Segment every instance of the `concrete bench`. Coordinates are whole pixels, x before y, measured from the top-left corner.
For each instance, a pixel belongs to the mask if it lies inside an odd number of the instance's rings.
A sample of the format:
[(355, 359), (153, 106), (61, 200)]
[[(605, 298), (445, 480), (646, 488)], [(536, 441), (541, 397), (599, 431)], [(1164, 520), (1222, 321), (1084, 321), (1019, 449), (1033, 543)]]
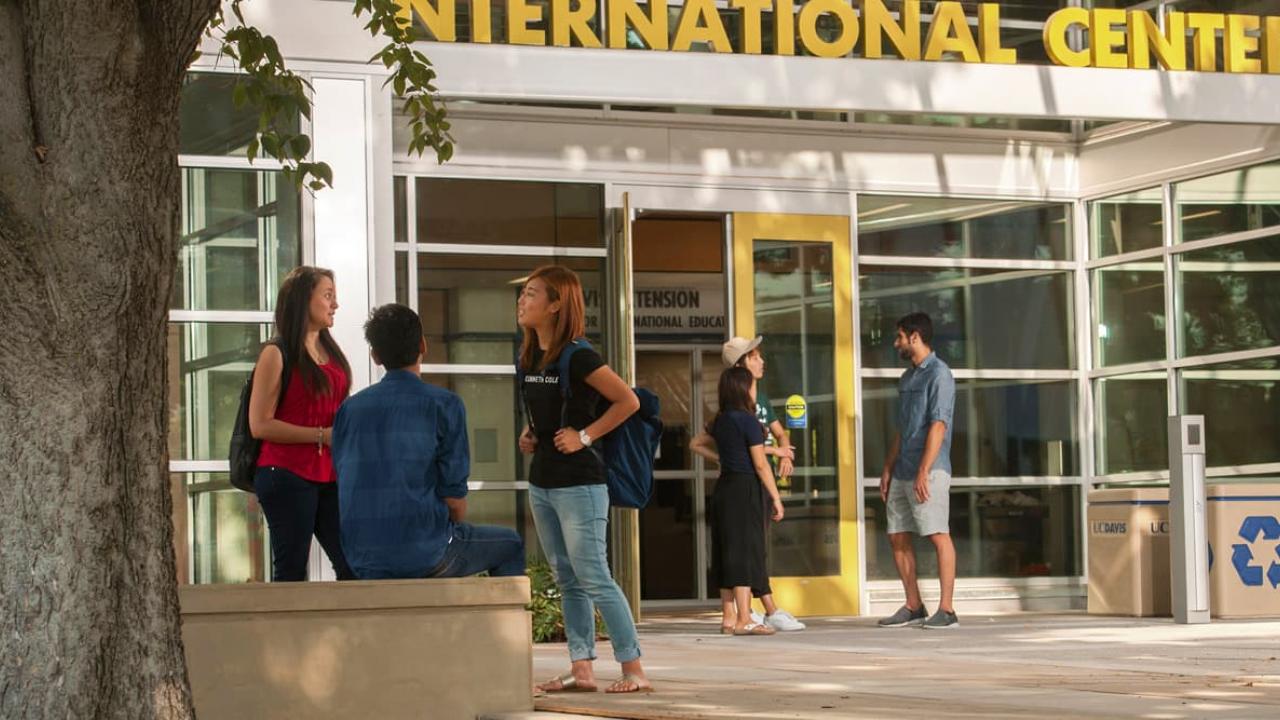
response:
[(419, 718), (472, 720), (482, 713), (531, 710), (532, 651), (527, 577), (188, 586), (179, 587), (186, 659), (197, 713), (202, 720), (257, 718)]

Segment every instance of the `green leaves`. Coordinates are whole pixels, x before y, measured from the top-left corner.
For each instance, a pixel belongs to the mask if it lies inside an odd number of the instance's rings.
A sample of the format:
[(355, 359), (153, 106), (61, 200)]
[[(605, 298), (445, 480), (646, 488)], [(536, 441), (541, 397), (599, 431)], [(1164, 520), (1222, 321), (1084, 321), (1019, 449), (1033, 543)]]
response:
[[(231, 0), (229, 7), (237, 25), (228, 28), (221, 8), (205, 33), (221, 41), (221, 54), (233, 60), (241, 72), (232, 97), (236, 107), (252, 107), (259, 111), (257, 134), (246, 150), (251, 163), (259, 157), (273, 157), (281, 163), (285, 177), (298, 186), (314, 191), (333, 186), (332, 170), (326, 163), (310, 161), (312, 141), (300, 128), (300, 118), (311, 119), (310, 83), (287, 68), (277, 42), (245, 22), (241, 9), (242, 0)], [(391, 72), (387, 80), (398, 97), (405, 99), (404, 111), (411, 129), (409, 152), (421, 155), (430, 147), (441, 164), (453, 156), (453, 139), (449, 132), (445, 108), (437, 93), (435, 71), (424, 54), (413, 49), (412, 24), (407, 9), (402, 10), (399, 0), (354, 0), (354, 16), (370, 18), (364, 27), (374, 36), (383, 35), (391, 41), (369, 61), (378, 62)]]
[[(453, 156), (454, 146), (444, 104), (435, 85), (436, 73), (427, 57), (412, 47), (414, 40), (411, 21), (405, 0), (356, 0), (353, 13), (358, 17), (369, 15), (365, 28), (374, 36), (383, 35), (391, 41), (369, 61), (379, 62), (391, 72), (385, 84), (389, 84), (397, 97), (403, 99), (402, 112), (406, 115), (411, 134), (408, 146), (409, 152), (420, 156), (429, 148), (435, 151), (439, 163), (444, 163)], [(402, 11), (401, 2), (405, 2), (407, 8)]]

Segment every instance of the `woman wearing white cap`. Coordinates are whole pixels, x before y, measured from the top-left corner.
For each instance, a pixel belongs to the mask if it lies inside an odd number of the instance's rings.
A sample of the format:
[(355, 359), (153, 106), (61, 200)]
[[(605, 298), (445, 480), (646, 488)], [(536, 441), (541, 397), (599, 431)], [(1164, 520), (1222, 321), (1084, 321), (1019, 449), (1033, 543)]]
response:
[[(722, 345), (722, 359), (726, 367), (744, 367), (752, 373), (757, 421), (765, 428), (765, 454), (777, 458), (777, 474), (780, 486), (784, 486), (793, 471), (794, 452), (786, 432), (773, 410), (772, 406), (759, 381), (764, 375), (765, 361), (759, 348), (763, 340), (762, 335), (751, 339), (735, 336)], [(806, 626), (789, 613), (776, 607), (767, 575), (761, 587), (752, 587), (752, 594), (760, 600), (765, 610), (764, 617), (752, 611), (752, 621), (765, 624), (777, 630), (786, 632), (804, 630)], [(715, 462), (717, 456), (709, 449), (715, 444), (709, 435), (704, 434), (695, 439), (692, 450)], [(725, 606), (726, 615), (731, 614), (731, 607)]]

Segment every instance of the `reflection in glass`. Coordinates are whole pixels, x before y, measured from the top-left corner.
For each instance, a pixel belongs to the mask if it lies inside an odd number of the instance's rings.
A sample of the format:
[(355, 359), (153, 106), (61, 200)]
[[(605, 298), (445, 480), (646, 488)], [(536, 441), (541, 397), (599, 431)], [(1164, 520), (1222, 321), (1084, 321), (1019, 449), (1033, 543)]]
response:
[(776, 405), (795, 393), (805, 398), (809, 407), (807, 427), (790, 430), (791, 442), (796, 449), (795, 472), (789, 486), (782, 489), (787, 517), (770, 528), (769, 573), (778, 576), (834, 575), (839, 573), (838, 489), (836, 449), (840, 430), (835, 404), (834, 310), (832, 302), (832, 253), (830, 243), (808, 243), (756, 240), (753, 244), (756, 332), (765, 338), (761, 348), (766, 367), (761, 384)]
[(424, 375), (423, 380), (457, 393), (466, 408), (471, 460), (471, 481), (514, 482), (528, 480), (525, 458), (518, 452), (517, 439), (523, 426), (524, 417), (514, 375), (490, 375), (451, 374), (447, 375)]
[(1210, 366), (1179, 371), (1182, 411), (1188, 414), (1205, 415), (1206, 465), (1211, 466), (1230, 466), (1280, 462), (1280, 374), (1280, 361), (1276, 357), (1258, 360)]
[[(1019, 487), (995, 488), (952, 488), (950, 502), (950, 531), (957, 550), (957, 577), (1069, 577), (1081, 574), (1079, 488), (1075, 486)], [(898, 578), (887, 536), (885, 509), (878, 488), (864, 490), (866, 509), (867, 577), (871, 580), (894, 580)], [(915, 537), (917, 573), (920, 577), (937, 577), (937, 556), (928, 539)]]
[(1280, 162), (1273, 162), (1176, 184), (1174, 189), (1175, 209), (1180, 230), (1179, 241), (1188, 242), (1224, 234), (1280, 225)]
[(1280, 344), (1280, 276), (1280, 235), (1175, 255), (1175, 270), (1182, 317), (1180, 357), (1263, 348)]
[(1099, 379), (1095, 383), (1095, 404), (1098, 413), (1097, 428), (1097, 474), (1102, 475), (1130, 472), (1164, 470), (1168, 468), (1166, 419), (1168, 415), (1167, 374), (1162, 371)]
[(1162, 219), (1163, 193), (1160, 187), (1097, 200), (1090, 204), (1091, 232), (1094, 257), (1103, 257), (1159, 247), (1163, 244), (1163, 230), (1164, 224)]
[(169, 446), (171, 459), (198, 460), (226, 460), (242, 387), (253, 369), (261, 344), (270, 338), (270, 325), (261, 324), (181, 322), (168, 324), (169, 383)]
[(194, 473), (174, 476), (186, 481), (186, 494), (189, 499), (193, 583), (197, 584), (263, 582), (270, 576), (270, 555), (267, 527), (255, 495), (232, 488), (226, 473)]
[(636, 384), (657, 394), (661, 401), (661, 417), (663, 428), (655, 470), (692, 470), (692, 455), (689, 449), (689, 440), (701, 430), (693, 427), (693, 413), (690, 354), (686, 352), (658, 352), (648, 351), (637, 355), (636, 372)]
[(860, 254), (925, 257), (1070, 260), (1070, 205), (1063, 203), (1035, 203), (998, 200), (972, 200), (929, 197), (859, 195), (858, 200), (858, 250)]
[(859, 268), (862, 360), (865, 367), (881, 368), (902, 366), (892, 346), (898, 319), (911, 312), (928, 312), (934, 324), (934, 350), (953, 368), (1070, 369), (1074, 362), (1072, 310), (1073, 293), (1070, 272), (1022, 270), (935, 269), (862, 264)]
[(645, 600), (678, 599), (697, 598), (697, 576), (696, 529), (701, 519), (697, 515), (694, 500), (694, 481), (682, 479), (659, 479), (655, 481), (654, 493), (649, 505), (642, 509), (639, 515), (641, 595)]
[[(279, 172), (216, 169), (186, 168), (182, 172), (182, 232), (179, 242), (179, 262), (171, 308), (189, 310), (273, 311), (280, 280), (300, 262), (299, 205), (297, 192)], [(341, 289), (341, 273), (339, 268), (338, 282)]]
[(237, 109), (233, 100), (234, 88), (238, 81), (236, 74), (188, 72), (184, 77), (180, 103), (180, 153), (190, 155), (223, 156), (245, 156), (247, 147), (257, 134), (259, 113), (248, 105)]
[(598, 185), (512, 181), (416, 178), (417, 243), (451, 243), (566, 247), (571, 246), (604, 247), (603, 189)]
[(1101, 365), (1108, 366), (1164, 359), (1166, 354), (1165, 341), (1165, 308), (1163, 263), (1159, 258), (1148, 262), (1127, 264), (1102, 268), (1094, 272), (1094, 291), (1097, 295), (1098, 316), (1096, 329)]
[(578, 275), (583, 287), (586, 306), (587, 334), (597, 349), (603, 353), (600, 336), (603, 259), (558, 257), (436, 254), (419, 254), (417, 259), (418, 287), (417, 307), (428, 344), (426, 363), (481, 364), (513, 364), (522, 336), (516, 322), (516, 303), (519, 292), (528, 273), (542, 265), (553, 263), (573, 269)]
[(486, 489), (471, 491), (467, 497), (467, 523), (500, 526), (516, 530), (525, 541), (525, 556), (529, 559), (545, 559), (537, 539), (537, 535), (527, 498), (528, 492), (524, 490), (503, 490)]
[[(953, 477), (1009, 477), (1074, 476), (1079, 474), (1076, 422), (1077, 411), (1076, 386), (1070, 381), (978, 380), (956, 380), (956, 400), (951, 455)], [(890, 378), (865, 378), (862, 385), (864, 477), (880, 478), (889, 445), (897, 431), (897, 380)]]

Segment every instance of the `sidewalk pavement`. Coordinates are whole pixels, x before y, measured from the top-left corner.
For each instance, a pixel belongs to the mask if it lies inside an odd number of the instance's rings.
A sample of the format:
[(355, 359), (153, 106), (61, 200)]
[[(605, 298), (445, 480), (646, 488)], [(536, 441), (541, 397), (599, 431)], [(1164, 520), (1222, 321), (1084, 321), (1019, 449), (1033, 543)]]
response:
[[(961, 615), (961, 627), (947, 630), (880, 629), (873, 618), (807, 619), (809, 630), (766, 637), (721, 636), (716, 615), (654, 618), (641, 625), (645, 667), (657, 691), (653, 694), (624, 696), (601, 693), (552, 694), (535, 698), (536, 717), (551, 720), (552, 713), (649, 720), (695, 719), (819, 719), (857, 717), (990, 718), (1060, 718), (1139, 717), (1157, 720), (1184, 718), (1280, 718), (1280, 621), (1215, 621), (1210, 625), (1180, 626), (1170, 620), (1028, 613), (997, 616)], [(569, 668), (564, 644), (535, 646), (535, 679), (549, 678)], [(598, 645), (597, 677), (602, 688), (621, 674), (606, 640)]]

